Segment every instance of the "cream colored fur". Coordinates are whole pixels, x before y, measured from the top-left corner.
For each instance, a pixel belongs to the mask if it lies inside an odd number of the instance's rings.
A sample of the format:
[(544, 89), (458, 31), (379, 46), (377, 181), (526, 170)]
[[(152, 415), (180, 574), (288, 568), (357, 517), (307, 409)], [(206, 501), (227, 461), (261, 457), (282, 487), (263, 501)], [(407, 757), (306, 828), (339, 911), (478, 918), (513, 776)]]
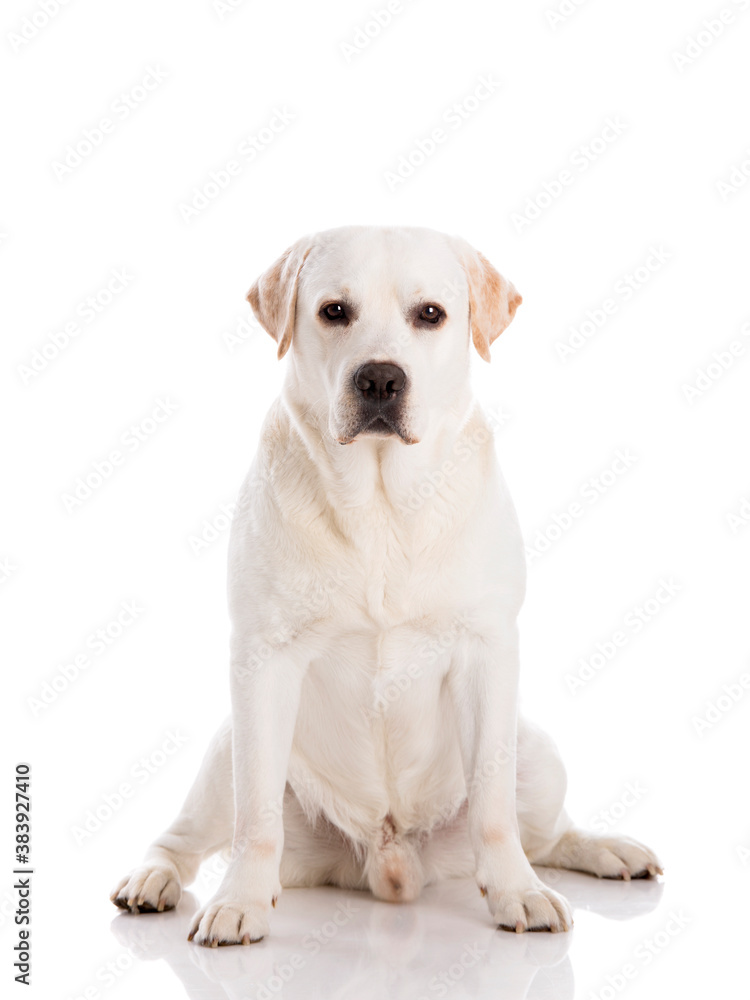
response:
[[(288, 357), (283, 391), (265, 418), (255, 459), (243, 488), (231, 533), (229, 563), (232, 713), (215, 738), (179, 817), (151, 846), (144, 864), (117, 884), (111, 898), (134, 912), (171, 908), (209, 854), (232, 847), (229, 868), (215, 897), (195, 917), (190, 936), (202, 944), (250, 943), (268, 934), (270, 913), (283, 887), (329, 884), (365, 889), (391, 902), (414, 900), (425, 883), (448, 876), (474, 876), (497, 926), (566, 930), (573, 923), (568, 903), (539, 880), (530, 863), (573, 868), (612, 878), (655, 874), (659, 864), (650, 850), (627, 838), (592, 837), (576, 830), (564, 809), (565, 772), (552, 741), (517, 714), (519, 658), (516, 619), (525, 594), (524, 551), (516, 514), (496, 460), (490, 422), (470, 391), (469, 358), (472, 343), (484, 357), (521, 302), (517, 290), (465, 242), (426, 229), (349, 227), (303, 238), (260, 278), (248, 295), (258, 318)], [(408, 379), (397, 433), (378, 435), (357, 429), (358, 405), (351, 374), (370, 361), (399, 365)], [(351, 321), (339, 326), (321, 318), (321, 306), (345, 300)], [(434, 327), (415, 318), (425, 303), (440, 306), (446, 318)]]

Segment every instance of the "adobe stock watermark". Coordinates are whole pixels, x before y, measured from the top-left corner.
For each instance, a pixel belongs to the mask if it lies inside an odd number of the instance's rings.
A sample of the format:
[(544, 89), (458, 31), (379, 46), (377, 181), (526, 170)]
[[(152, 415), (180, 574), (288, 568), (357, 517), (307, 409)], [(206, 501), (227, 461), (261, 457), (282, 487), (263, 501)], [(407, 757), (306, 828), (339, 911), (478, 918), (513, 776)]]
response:
[(256, 984), (254, 1000), (271, 1000), (275, 997), (283, 997), (285, 988), (298, 972), (306, 966), (310, 958), (316, 955), (329, 944), (338, 934), (341, 928), (351, 923), (361, 908), (348, 899), (338, 903), (330, 918), (304, 936), (301, 940), (299, 949), (286, 956), (283, 963), (274, 964), (274, 973)]
[(61, 181), (71, 174), (92, 156), (94, 152), (102, 146), (107, 138), (116, 133), (122, 126), (164, 82), (170, 76), (167, 71), (158, 66), (148, 68), (147, 72), (127, 90), (122, 92), (115, 97), (107, 108), (107, 113), (94, 124), (84, 129), (78, 138), (67, 144), (61, 156), (51, 164), (55, 177)]
[(193, 555), (197, 556), (202, 553), (221, 537), (223, 533), (229, 530), (238, 507), (237, 503), (232, 500), (221, 504), (216, 512), (209, 518), (204, 518), (199, 527), (186, 538)]
[(454, 647), (459, 638), (471, 630), (476, 620), (468, 613), (461, 613), (450, 622), (440, 632), (421, 643), (414, 658), (405, 666), (400, 665), (397, 672), (380, 671), (373, 682), (373, 697), (371, 705), (362, 707), (362, 711), (369, 722), (382, 717), (388, 709), (405, 693), (410, 690), (414, 682), (423, 676), (427, 668), (433, 666), (440, 657)]
[(637, 458), (628, 447), (618, 450), (605, 467), (596, 474), (588, 478), (580, 487), (577, 495), (581, 498), (570, 502), (564, 509), (553, 514), (544, 527), (537, 529), (531, 541), (526, 544), (526, 556), (530, 563), (537, 560), (565, 536), (576, 523), (630, 471), (637, 462)]
[(597, 833), (606, 834), (620, 822), (642, 799), (648, 795), (648, 789), (639, 781), (628, 781), (617, 799), (590, 817), (588, 824), (591, 829)]
[(245, 345), (261, 333), (265, 339), (269, 335), (264, 331), (251, 312), (243, 312), (234, 319), (221, 333), (222, 342), (229, 354), (233, 354), (238, 348)]
[(188, 741), (188, 737), (177, 731), (168, 730), (156, 748), (143, 755), (130, 767), (126, 779), (120, 781), (115, 788), (104, 792), (96, 802), (88, 808), (78, 822), (70, 826), (70, 832), (79, 848), (92, 839), (136, 794), (139, 788), (148, 783)]
[(489, 427), (480, 426), (457, 441), (450, 450), (451, 457), (445, 459), (438, 468), (424, 474), (420, 482), (411, 486), (408, 491), (395, 505), (402, 513), (411, 514), (422, 511), (425, 505), (441, 495), (445, 486), (457, 475), (468, 460), (490, 441), (494, 439), (496, 432), (507, 425), (512, 416), (498, 405), (484, 410)]
[(235, 500), (227, 500), (221, 503), (212, 515), (203, 519), (200, 524), (185, 538), (194, 556), (199, 556), (221, 538), (223, 534), (229, 530), (237, 514), (242, 510), (246, 510), (256, 495), (274, 482), (274, 475), (254, 471), (252, 478), (244, 483), (240, 496)]
[(96, 969), (90, 982), (72, 997), (66, 997), (66, 1000), (100, 1000), (106, 991), (119, 984), (125, 975), (139, 964), (130, 949), (125, 947), (107, 961), (100, 964)]
[(596, 990), (590, 990), (584, 1000), (614, 1000), (655, 961), (692, 922), (692, 916), (683, 909), (671, 909), (662, 927), (644, 939), (636, 946), (630, 959), (619, 968), (604, 977), (604, 984)]
[[(476, 793), (480, 793), (488, 780), (498, 774), (502, 768), (510, 766), (515, 767), (517, 754), (515, 746), (509, 746), (505, 741), (501, 740), (495, 744), (495, 749), (491, 757), (485, 757), (481, 764), (477, 764), (473, 773), (464, 790), (456, 793), (440, 805), (435, 815), (434, 826), (439, 826), (455, 819), (459, 813), (468, 814), (469, 798)], [(550, 868), (545, 875), (545, 879), (550, 885), (559, 881), (561, 877), (560, 872)]]
[(8, 556), (0, 558), (0, 586), (7, 583), (10, 578), (18, 571), (18, 567)]
[(721, 200), (725, 202), (732, 198), (744, 188), (750, 176), (750, 146), (747, 146), (741, 154), (744, 158), (731, 165), (726, 179), (718, 179), (715, 183), (716, 190)]
[(7, 889), (0, 900), (0, 928), (2, 928), (9, 919), (14, 923), (15, 910), (17, 906), (17, 901), (18, 897)]
[(603, 125), (596, 134), (575, 148), (569, 155), (566, 166), (562, 167), (550, 180), (545, 180), (534, 194), (528, 196), (521, 208), (511, 214), (509, 220), (518, 234), (522, 233), (532, 226), (568, 190), (611, 148), (630, 127), (619, 115), (607, 116)]
[(49, 334), (46, 339), (33, 349), (30, 356), (25, 363), (17, 365), (17, 375), (24, 386), (29, 385), (68, 349), (73, 341), (111, 306), (132, 283), (135, 277), (124, 267), (111, 268), (109, 278), (91, 294), (80, 300), (74, 308), (73, 317)]
[[(280, 623), (274, 623), (273, 631), (260, 636), (256, 645), (239, 659), (233, 658), (232, 667), (233, 678), (239, 683), (244, 683), (252, 678), (282, 650), (314, 623), (328, 610), (336, 596), (344, 591), (350, 581), (350, 577), (341, 567), (337, 567), (336, 571), (316, 578), (299, 598), (293, 606), (284, 608), (284, 620)], [(243, 504), (242, 496), (238, 503)]]
[(40, 713), (44, 712), (75, 684), (85, 671), (92, 667), (97, 659), (119, 641), (122, 637), (144, 613), (144, 608), (135, 600), (125, 600), (120, 602), (118, 612), (103, 625), (91, 631), (84, 639), (80, 651), (72, 655), (58, 665), (57, 670), (50, 676), (43, 680), (36, 694), (28, 696), (26, 700), (27, 706), (33, 717), (38, 717)]
[(461, 99), (456, 101), (443, 111), (440, 118), (440, 124), (432, 128), (428, 134), (417, 139), (408, 151), (399, 155), (396, 162), (391, 168), (384, 171), (383, 176), (388, 190), (392, 192), (401, 187), (451, 139), (497, 92), (502, 84), (490, 74), (485, 74), (478, 79), (470, 92)]
[(450, 989), (462, 980), (468, 970), (479, 963), (487, 953), (485, 949), (481, 949), (476, 942), (471, 945), (465, 946), (455, 961), (431, 977), (427, 985), (428, 992), (420, 994), (417, 1000), (434, 1000), (434, 998), (447, 996)]
[(482, 762), (475, 769), (467, 785), (467, 793), (464, 798), (469, 799), (476, 792), (481, 791), (489, 779), (496, 776), (502, 768), (516, 765), (517, 757), (517, 750), (516, 745), (512, 746), (501, 740), (496, 743), (494, 752), (491, 757), (485, 757)]
[(223, 164), (209, 172), (208, 177), (192, 189), (190, 196), (179, 203), (177, 207), (181, 218), (188, 225), (203, 212), (242, 175), (246, 168), (252, 164), (262, 153), (272, 146), (277, 139), (297, 117), (296, 113), (285, 105), (281, 108), (274, 107), (265, 124), (255, 133), (246, 135), (237, 145), (233, 153)]
[(707, 732), (713, 729), (720, 723), (724, 721), (727, 715), (737, 705), (744, 701), (745, 695), (750, 688), (750, 673), (744, 672), (736, 678), (722, 685), (721, 693), (711, 701), (706, 701), (703, 715), (694, 715), (691, 719), (691, 723), (697, 736), (702, 739)]
[(77, 510), (99, 490), (120, 469), (149, 441), (160, 427), (179, 409), (179, 405), (168, 398), (156, 398), (151, 409), (119, 435), (117, 447), (113, 447), (102, 457), (94, 461), (88, 471), (78, 476), (70, 489), (62, 493), (60, 499), (66, 511), (72, 513)]
[(339, 49), (347, 63), (359, 56), (384, 32), (405, 9), (405, 4), (414, 0), (389, 0), (383, 6), (370, 9), (368, 17), (354, 27), (346, 40), (339, 42)]
[(730, 529), (732, 534), (735, 534), (750, 524), (750, 495), (744, 496), (740, 499), (738, 509), (731, 511), (727, 511), (724, 516), (725, 522)]
[(569, 692), (575, 695), (615, 659), (621, 650), (627, 646), (631, 638), (643, 631), (682, 590), (682, 584), (670, 577), (660, 579), (656, 588), (645, 600), (632, 606), (624, 616), (621, 625), (605, 639), (596, 643), (594, 650), (585, 656), (579, 658), (577, 671), (565, 673), (565, 679)]
[(225, 20), (228, 15), (234, 12), (244, 5), (247, 0), (212, 0), (211, 6), (220, 21)]
[[(220, 849), (201, 865), (199, 872), (201, 882), (213, 892), (223, 879), (232, 862), (242, 858), (258, 843), (263, 843), (280, 835), (283, 828), (283, 820), (285, 791), (275, 799), (267, 800), (259, 810), (252, 824), (244, 827), (245, 832), (239, 840), (233, 839), (231, 845)], [(301, 800), (305, 797), (300, 794), (300, 772), (296, 773), (292, 778), (291, 770), (288, 776), (289, 782), (294, 788), (294, 795)], [(308, 785), (307, 775), (302, 771), (302, 784)]]
[(546, 11), (546, 20), (554, 32), (561, 26), (567, 23), (587, 2), (587, 0), (559, 0), (561, 1)]
[(39, 35), (60, 12), (64, 8), (68, 6), (70, 0), (39, 0), (34, 9), (24, 16), (14, 31), (10, 31), (6, 36), (12, 50), (17, 53), (23, 50), (36, 39)]
[[(719, 350), (712, 353), (710, 361), (705, 363), (703, 368), (696, 369), (693, 382), (683, 383), (681, 388), (684, 397), (689, 405), (693, 405), (696, 401), (704, 397), (713, 386), (724, 377), (727, 372), (733, 368), (738, 360), (747, 355), (746, 345), (740, 338), (735, 338)], [(741, 337), (750, 338), (750, 322), (745, 322), (739, 332)]]
[(672, 62), (678, 72), (682, 73), (697, 62), (715, 43), (720, 38), (726, 35), (728, 29), (738, 22), (737, 14), (746, 11), (750, 5), (750, 0), (728, 0), (727, 4), (708, 18), (704, 18), (692, 34), (688, 36), (680, 49), (672, 52)]
[[(304, 808), (308, 802), (312, 805), (313, 811), (317, 810), (319, 795), (318, 781), (303, 768), (296, 768), (292, 764), (287, 776), (289, 785), (292, 791), (288, 794), (286, 786), (279, 796), (265, 801), (253, 817), (252, 822), (243, 826), (244, 834), (238, 839), (233, 839), (231, 844), (220, 849), (204, 862), (199, 868), (199, 877), (204, 886), (213, 893), (221, 882), (232, 863), (245, 857), (246, 853), (251, 853), (256, 844), (267, 842), (283, 836), (284, 801), (289, 794)], [(364, 857), (364, 849), (354, 844), (354, 849)]]
[[(384, 333), (382, 348), (386, 354), (396, 354), (400, 349), (409, 347), (411, 338), (409, 330), (405, 327)], [(438, 299), (446, 306), (451, 306), (463, 295), (467, 294), (466, 284), (457, 284), (452, 280), (448, 280), (442, 286), (439, 292)]]
[(672, 252), (660, 244), (650, 246), (643, 261), (632, 270), (624, 273), (615, 282), (611, 293), (586, 311), (584, 317), (575, 324), (568, 327), (567, 336), (556, 341), (554, 345), (558, 357), (562, 362), (566, 362), (581, 351), (606, 325), (612, 317), (620, 313), (622, 306), (633, 300), (636, 294), (650, 282), (651, 278), (663, 268), (666, 263), (672, 259)]
[(278, 799), (268, 802), (260, 811), (260, 822), (253, 824), (241, 841), (233, 841), (230, 847), (222, 848), (200, 865), (199, 877), (204, 886), (213, 893), (223, 879), (232, 862), (243, 857), (255, 842), (267, 840), (279, 826), (283, 819), (283, 793)]
[(743, 844), (738, 844), (736, 847), (736, 854), (743, 867), (750, 865), (750, 838), (748, 838), (748, 842)]

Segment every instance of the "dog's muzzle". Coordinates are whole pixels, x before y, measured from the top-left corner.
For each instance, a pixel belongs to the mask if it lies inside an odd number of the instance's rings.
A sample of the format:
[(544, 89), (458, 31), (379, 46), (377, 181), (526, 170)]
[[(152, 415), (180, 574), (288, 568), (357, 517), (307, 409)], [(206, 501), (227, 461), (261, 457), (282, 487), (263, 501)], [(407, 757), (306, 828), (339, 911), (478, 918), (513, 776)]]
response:
[(360, 434), (397, 435), (406, 443), (413, 443), (413, 439), (405, 428), (405, 400), (408, 381), (403, 369), (391, 363), (368, 362), (357, 369), (354, 373), (351, 393), (356, 415), (346, 434), (339, 438), (340, 444), (349, 443)]
[(361, 425), (358, 433), (365, 431), (376, 434), (400, 433), (397, 428), (400, 424), (402, 404), (401, 394), (406, 387), (406, 373), (399, 367), (392, 364), (371, 362), (360, 367), (354, 375), (355, 395), (359, 396)]

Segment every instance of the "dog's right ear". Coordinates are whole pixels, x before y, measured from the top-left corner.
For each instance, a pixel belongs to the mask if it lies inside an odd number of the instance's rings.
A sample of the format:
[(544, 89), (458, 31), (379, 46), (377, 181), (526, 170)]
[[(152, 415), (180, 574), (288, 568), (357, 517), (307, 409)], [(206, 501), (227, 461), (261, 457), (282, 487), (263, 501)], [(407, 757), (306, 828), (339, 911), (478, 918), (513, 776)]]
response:
[(290, 347), (295, 323), (297, 288), (299, 274), (312, 245), (312, 238), (305, 237), (286, 250), (278, 260), (256, 280), (246, 296), (260, 324), (278, 343), (278, 359), (282, 358)]

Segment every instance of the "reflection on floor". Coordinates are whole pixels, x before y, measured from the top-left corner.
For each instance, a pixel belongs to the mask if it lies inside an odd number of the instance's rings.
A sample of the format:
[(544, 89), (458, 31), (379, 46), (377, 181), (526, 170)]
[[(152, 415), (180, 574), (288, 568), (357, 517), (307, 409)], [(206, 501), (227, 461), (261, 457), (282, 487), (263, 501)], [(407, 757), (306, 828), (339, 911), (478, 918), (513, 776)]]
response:
[[(186, 941), (188, 926), (199, 901), (188, 892), (172, 913), (135, 916), (121, 912), (111, 921), (115, 938), (140, 960), (165, 960), (182, 983), (190, 1000), (279, 1000), (351, 998), (357, 1000), (487, 997), (525, 1000), (574, 1000), (574, 976), (568, 952), (576, 930), (565, 934), (534, 933), (516, 934), (493, 929), (486, 906), (472, 879), (460, 879), (428, 887), (416, 903), (397, 905), (377, 901), (369, 894), (331, 888), (285, 890), (273, 915), (270, 936), (251, 947), (202, 948)], [(652, 911), (659, 903), (664, 885), (656, 881), (611, 882), (575, 873), (536, 869), (543, 879), (568, 898), (575, 910), (588, 910), (614, 920), (627, 920)]]

